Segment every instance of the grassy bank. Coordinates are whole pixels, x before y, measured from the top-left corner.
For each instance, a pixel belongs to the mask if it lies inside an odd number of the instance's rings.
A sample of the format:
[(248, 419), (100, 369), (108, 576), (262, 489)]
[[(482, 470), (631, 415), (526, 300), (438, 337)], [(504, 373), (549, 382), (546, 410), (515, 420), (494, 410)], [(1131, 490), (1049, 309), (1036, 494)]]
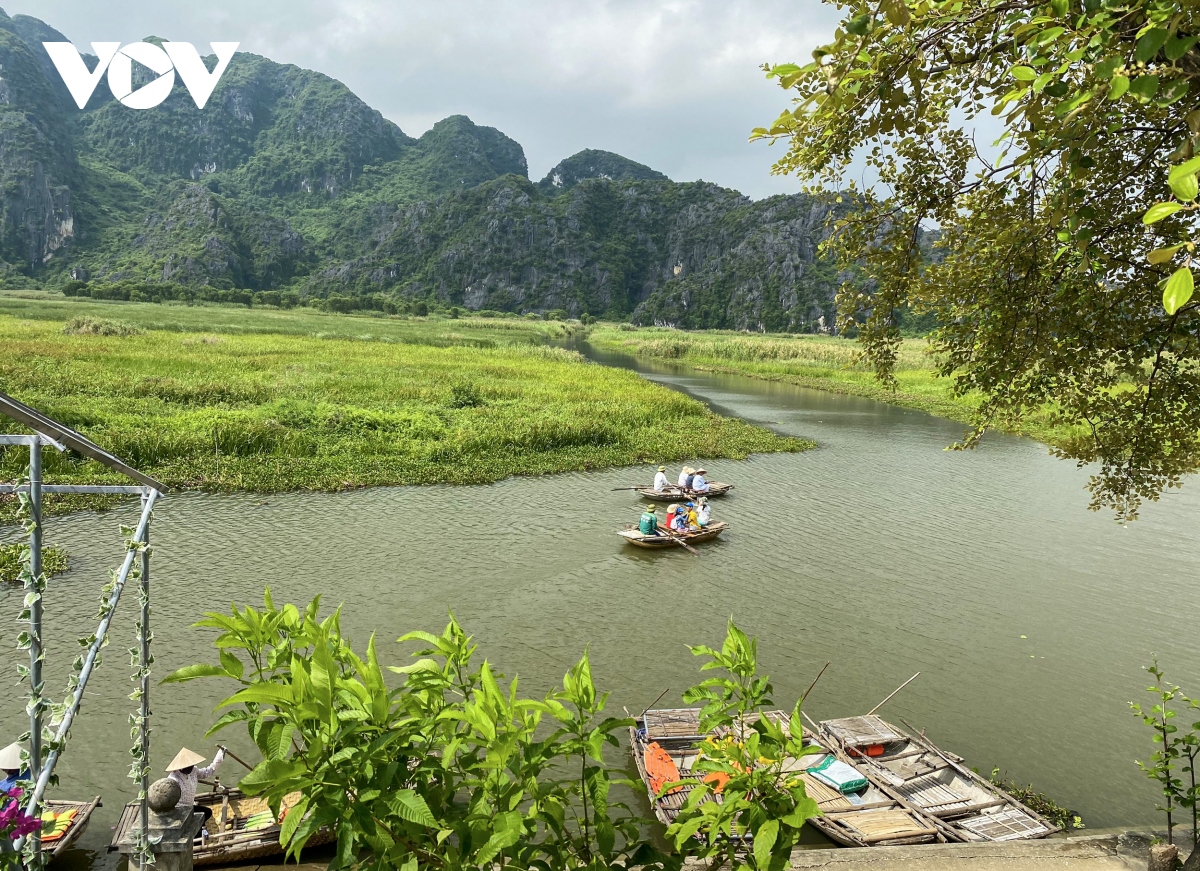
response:
[[(895, 372), (897, 384), (895, 390), (880, 385), (869, 366), (861, 362), (859, 345), (851, 339), (808, 335), (761, 335), (719, 331), (691, 332), (669, 329), (604, 326), (591, 330), (587, 341), (598, 349), (682, 364), (704, 371), (732, 373), (843, 394), (860, 396), (966, 423), (970, 421), (980, 402), (979, 395), (954, 396), (950, 380), (938, 377), (925, 340), (908, 338), (902, 345)], [(1053, 425), (1048, 414), (1038, 414), (1020, 422), (996, 427), (1005, 431), (1027, 435), (1052, 445), (1064, 441), (1068, 431)]]
[[(0, 389), (68, 423), (142, 470), (175, 487), (215, 490), (328, 490), (386, 484), (482, 483), (517, 474), (535, 474), (700, 457), (743, 457), (752, 452), (804, 449), (812, 445), (711, 413), (701, 403), (622, 371), (588, 363), (575, 353), (548, 345), (572, 329), (560, 323), (534, 321), (393, 319), (281, 311), (86, 302), (0, 295)], [(70, 482), (119, 480), (98, 465), (49, 453), (45, 464), (48, 479)], [(26, 461), (17, 449), (0, 453), (0, 480), (20, 475)]]

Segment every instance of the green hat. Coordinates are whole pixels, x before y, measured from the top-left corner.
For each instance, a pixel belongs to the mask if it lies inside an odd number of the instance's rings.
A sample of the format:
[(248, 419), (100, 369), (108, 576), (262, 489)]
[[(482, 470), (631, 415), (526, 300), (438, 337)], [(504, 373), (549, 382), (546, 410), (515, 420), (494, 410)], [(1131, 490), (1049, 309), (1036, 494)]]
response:
[(653, 504), (649, 505), (645, 507), (645, 512), (653, 513), (657, 511), (657, 506)]
[(657, 471), (661, 472), (665, 472), (666, 471), (666, 467), (662, 465), (661, 464), (658, 468), (657, 466)]

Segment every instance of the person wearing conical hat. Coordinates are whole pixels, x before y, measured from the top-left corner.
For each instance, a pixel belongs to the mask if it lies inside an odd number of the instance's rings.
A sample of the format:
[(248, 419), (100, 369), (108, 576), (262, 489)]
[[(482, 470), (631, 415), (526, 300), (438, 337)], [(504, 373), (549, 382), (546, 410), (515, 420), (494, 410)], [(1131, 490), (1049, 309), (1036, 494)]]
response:
[(660, 535), (656, 506), (650, 504), (644, 510), (639, 522), (639, 531), (644, 535)]
[(21, 757), (22, 747), (19, 742), (14, 742), (0, 751), (0, 791), (6, 792), (14, 787), (18, 781), (28, 779), (29, 775), (28, 769), (23, 769)]
[(166, 769), (169, 778), (179, 784), (181, 795), (176, 807), (185, 807), (192, 806), (196, 812), (203, 814), (205, 824), (212, 815), (212, 809), (206, 806), (195, 807), (195, 797), (199, 780), (212, 778), (225, 756), (225, 748), (221, 745), (211, 764), (203, 769), (196, 766), (205, 761), (205, 757), (187, 748), (182, 748)]
[(660, 465), (654, 478), (653, 489), (657, 492), (663, 492), (667, 490), (669, 486), (668, 480), (665, 473), (667, 471), (665, 466)]
[(707, 474), (707, 470), (703, 468), (698, 468), (695, 472), (690, 486), (694, 493), (701, 494), (709, 492), (710, 486), (704, 476)]
[(690, 467), (685, 465), (680, 474), (677, 483), (680, 488), (687, 488), (689, 484), (689, 479), (692, 474), (694, 474), (694, 470)]

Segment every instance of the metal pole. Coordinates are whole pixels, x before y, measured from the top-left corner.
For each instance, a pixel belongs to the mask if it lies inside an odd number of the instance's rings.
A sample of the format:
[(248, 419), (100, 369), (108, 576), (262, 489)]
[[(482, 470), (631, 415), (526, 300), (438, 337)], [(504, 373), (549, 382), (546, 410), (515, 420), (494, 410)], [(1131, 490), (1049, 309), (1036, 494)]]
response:
[[(39, 778), (41, 765), (42, 699), (43, 686), (42, 669), (43, 652), (42, 639), (42, 624), (43, 610), (41, 592), (37, 592), (30, 608), (30, 691), (32, 704), (30, 710), (29, 768), (31, 780), (36, 783)], [(42, 449), (40, 436), (35, 433), (30, 442), (30, 454), (29, 471), (32, 521), (30, 532), (30, 571), (35, 587), (39, 586), (39, 579), (42, 573)], [(31, 836), (33, 853), (35, 857), (40, 850), (40, 834), (35, 832)], [(35, 804), (32, 809), (33, 815), (40, 817), (40, 808)]]
[[(141, 626), (141, 646), (140, 663), (142, 675), (141, 680), (141, 710), (140, 739), (142, 758), (142, 769), (140, 781), (140, 822), (143, 839), (148, 838), (148, 810), (147, 795), (149, 783), (148, 775), (150, 760), (150, 737), (148, 724), (150, 713), (149, 703), (150, 623), (150, 518), (147, 516), (141, 541), (144, 547), (141, 556), (141, 595), (142, 603)], [(144, 512), (149, 498), (148, 493), (143, 493), (142, 504)]]

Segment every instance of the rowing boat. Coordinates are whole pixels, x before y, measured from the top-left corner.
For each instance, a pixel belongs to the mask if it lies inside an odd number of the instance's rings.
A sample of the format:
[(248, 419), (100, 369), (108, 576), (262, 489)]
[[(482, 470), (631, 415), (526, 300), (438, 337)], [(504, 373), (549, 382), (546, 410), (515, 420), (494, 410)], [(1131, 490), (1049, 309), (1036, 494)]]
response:
[(649, 535), (642, 533), (635, 527), (628, 528), (617, 533), (633, 545), (648, 548), (662, 548), (677, 547), (679, 540), (691, 544), (710, 540), (718, 536), (727, 529), (728, 524), (721, 522), (715, 522), (706, 527), (684, 532), (673, 532), (669, 535)]
[[(817, 802), (821, 815), (808, 820), (809, 824), (838, 844), (857, 847), (903, 845), (947, 840), (931, 818), (872, 784), (846, 795), (810, 773), (831, 755), (841, 762), (847, 761), (843, 754), (818, 744), (828, 752), (784, 760), (783, 770), (787, 774), (799, 772), (808, 796)], [(631, 751), (640, 777), (645, 785), (655, 817), (667, 827), (677, 818), (691, 789), (702, 780), (704, 774), (692, 770), (700, 754), (700, 745), (709, 736), (700, 732), (700, 710), (686, 709), (647, 710), (630, 731)], [(663, 795), (658, 795), (661, 785), (650, 768), (661, 765), (662, 753), (669, 757), (681, 786)], [(783, 710), (764, 713), (787, 731), (790, 717)], [(814, 735), (806, 729), (803, 736), (806, 745), (818, 745)], [(704, 801), (717, 800), (710, 793)], [(720, 737), (720, 729), (713, 736)]]
[(42, 833), (42, 849), (52, 861), (73, 846), (85, 830), (95, 809), (101, 806), (100, 795), (86, 802), (59, 800), (44, 800), (43, 819), (50, 811), (59, 819), (67, 818), (68, 822), (57, 835)]
[(822, 721), (820, 725), (822, 737), (843, 751), (857, 769), (881, 789), (902, 798), (938, 823), (939, 827), (950, 840), (969, 842), (1044, 838), (1060, 830), (1057, 826), (963, 764), (961, 758), (940, 749), (922, 735), (915, 737), (874, 715)]
[[(281, 827), (263, 798), (247, 796), (239, 790), (222, 788), (217, 791), (195, 795), (195, 804), (213, 809), (213, 815), (193, 844), (193, 866), (220, 865), (285, 854), (279, 840)], [(140, 804), (134, 802), (126, 805), (109, 846), (109, 852), (116, 850), (119, 842), (139, 825)], [(316, 846), (333, 841), (333, 832), (323, 827), (308, 840), (307, 846)], [(284, 814), (300, 800), (301, 794), (297, 792), (284, 797), (280, 813)]]
[(684, 499), (694, 499), (701, 496), (714, 497), (724, 496), (733, 488), (732, 484), (717, 482), (711, 482), (707, 492), (700, 493), (693, 490), (672, 486), (665, 490), (658, 491), (649, 486), (634, 488), (637, 493), (648, 500), (664, 502), (680, 501)]

